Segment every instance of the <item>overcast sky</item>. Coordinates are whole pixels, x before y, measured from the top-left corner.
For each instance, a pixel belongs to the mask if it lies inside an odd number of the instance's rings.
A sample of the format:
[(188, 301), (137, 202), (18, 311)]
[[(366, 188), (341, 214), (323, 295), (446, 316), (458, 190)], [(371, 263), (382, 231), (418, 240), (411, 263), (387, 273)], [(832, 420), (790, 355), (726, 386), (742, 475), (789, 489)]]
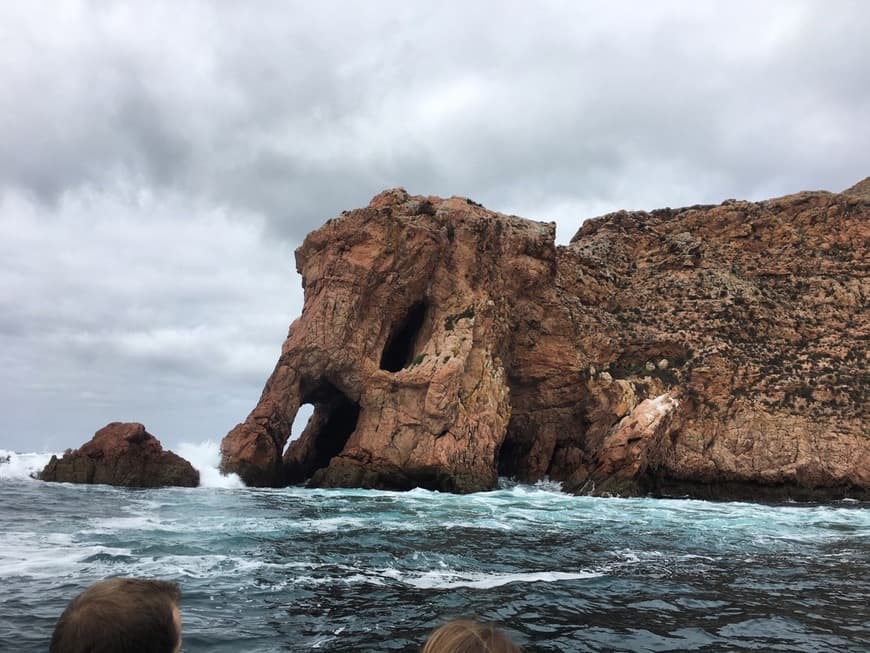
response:
[(558, 223), (559, 242), (566, 242), (584, 219), (620, 208), (651, 209), (736, 198), (757, 199), (808, 189), (842, 190), (870, 174), (870, 3), (861, 0), (714, 2), (273, 2), (51, 2), (0, 3), (0, 448), (44, 452), (78, 446), (109, 421), (140, 421), (169, 448), (183, 441), (218, 440), (253, 407), (303, 300), (292, 254), (306, 234), (342, 210), (364, 205), (383, 188), (404, 185), (411, 193), (468, 196), (492, 209)]

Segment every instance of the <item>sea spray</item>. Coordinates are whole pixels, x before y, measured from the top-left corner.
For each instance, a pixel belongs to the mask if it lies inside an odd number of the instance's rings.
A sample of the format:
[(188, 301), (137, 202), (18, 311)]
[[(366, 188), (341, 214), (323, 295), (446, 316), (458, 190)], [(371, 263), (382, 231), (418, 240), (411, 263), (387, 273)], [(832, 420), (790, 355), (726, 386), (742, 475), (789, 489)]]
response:
[(195, 469), (200, 473), (200, 487), (233, 489), (246, 487), (237, 474), (224, 475), (219, 471), (220, 457), (219, 443), (209, 440), (198, 443), (182, 442), (176, 449), (176, 453), (190, 462)]
[(19, 453), (7, 450), (0, 449), (0, 480), (34, 480), (37, 474), (41, 472), (47, 464), (53, 455), (61, 455), (50, 453)]

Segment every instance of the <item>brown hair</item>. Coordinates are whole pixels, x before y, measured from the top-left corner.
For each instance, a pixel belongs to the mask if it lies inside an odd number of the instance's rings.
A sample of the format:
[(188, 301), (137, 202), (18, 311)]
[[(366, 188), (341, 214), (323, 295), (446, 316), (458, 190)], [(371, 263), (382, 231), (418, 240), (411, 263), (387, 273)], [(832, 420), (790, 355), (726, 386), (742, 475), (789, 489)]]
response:
[(483, 623), (468, 619), (447, 622), (432, 633), (422, 649), (422, 653), (522, 653), (522, 649), (511, 641), (507, 636), (491, 624)]
[(176, 618), (177, 605), (180, 599), (180, 593), (176, 582), (130, 578), (114, 578), (95, 583), (71, 601), (56, 624), (49, 649), (50, 653), (115, 653), (121, 651), (128, 653), (174, 653), (180, 645), (180, 628)]

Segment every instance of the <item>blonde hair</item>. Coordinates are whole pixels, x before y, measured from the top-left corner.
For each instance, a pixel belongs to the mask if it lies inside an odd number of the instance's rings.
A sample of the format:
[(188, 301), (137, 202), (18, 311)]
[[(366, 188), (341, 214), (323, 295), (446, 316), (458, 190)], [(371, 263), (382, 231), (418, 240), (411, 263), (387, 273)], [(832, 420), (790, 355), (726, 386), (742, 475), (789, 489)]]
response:
[(422, 649), (422, 653), (522, 653), (522, 649), (511, 641), (508, 637), (493, 625), (468, 619), (462, 619), (449, 622), (436, 629), (430, 636)]

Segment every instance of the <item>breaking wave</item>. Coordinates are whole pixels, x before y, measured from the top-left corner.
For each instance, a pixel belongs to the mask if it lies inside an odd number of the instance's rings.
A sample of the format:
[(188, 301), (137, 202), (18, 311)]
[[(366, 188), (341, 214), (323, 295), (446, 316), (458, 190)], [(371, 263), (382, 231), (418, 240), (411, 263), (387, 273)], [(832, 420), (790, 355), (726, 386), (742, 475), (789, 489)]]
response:
[(51, 453), (19, 453), (7, 450), (0, 449), (0, 480), (35, 480), (35, 476), (47, 465), (53, 454)]
[(213, 488), (225, 488), (232, 489), (245, 487), (244, 483), (237, 474), (224, 475), (219, 471), (220, 457), (219, 443), (209, 440), (198, 443), (182, 442), (176, 449), (176, 453), (190, 462), (195, 469), (200, 473), (200, 487)]

